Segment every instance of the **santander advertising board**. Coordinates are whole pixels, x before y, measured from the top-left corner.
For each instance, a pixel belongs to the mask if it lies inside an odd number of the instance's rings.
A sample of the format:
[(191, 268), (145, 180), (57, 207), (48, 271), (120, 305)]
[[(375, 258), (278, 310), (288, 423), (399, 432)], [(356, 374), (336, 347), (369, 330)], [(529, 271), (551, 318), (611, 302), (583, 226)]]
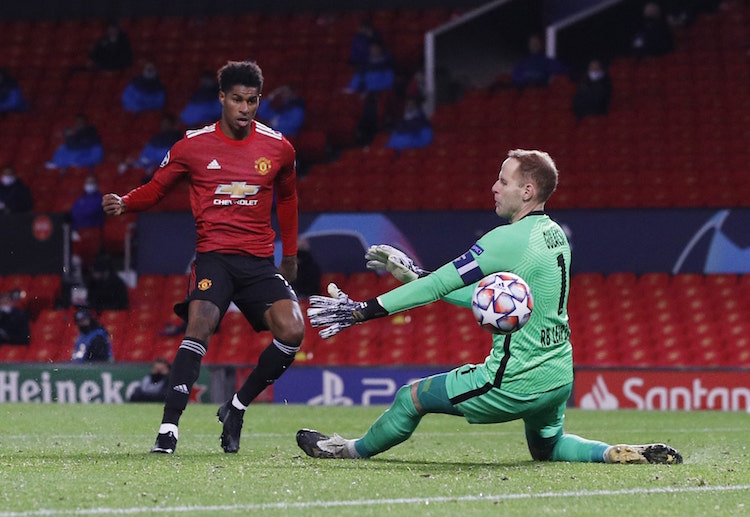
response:
[(578, 408), (607, 410), (622, 409), (657, 410), (714, 410), (750, 412), (750, 372), (734, 371), (684, 371), (650, 370), (577, 370), (575, 381), (575, 404)]

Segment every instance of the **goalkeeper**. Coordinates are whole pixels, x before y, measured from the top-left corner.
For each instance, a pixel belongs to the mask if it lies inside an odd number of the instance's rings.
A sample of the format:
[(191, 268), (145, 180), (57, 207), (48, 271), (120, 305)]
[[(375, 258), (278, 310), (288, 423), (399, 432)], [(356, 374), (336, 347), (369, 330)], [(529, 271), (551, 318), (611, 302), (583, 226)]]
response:
[(330, 297), (312, 296), (308, 315), (313, 326), (321, 327), (320, 336), (329, 337), (352, 325), (443, 299), (468, 308), (475, 284), (488, 274), (501, 271), (513, 272), (526, 280), (534, 297), (534, 311), (526, 325), (511, 335), (494, 335), (491, 350), (483, 364), (468, 364), (444, 373), (419, 380), (398, 390), (390, 408), (381, 415), (360, 439), (350, 440), (308, 429), (297, 431), (297, 443), (307, 455), (318, 458), (367, 458), (385, 451), (409, 438), (425, 414), (436, 413), (463, 416), (469, 423), (484, 424), (523, 420), (529, 450), (534, 460), (622, 463), (682, 463), (682, 456), (670, 446), (659, 443), (643, 445), (612, 445), (563, 433), (564, 412), (572, 390), (573, 366), (567, 310), (570, 258), (570, 246), (562, 229), (544, 213), (544, 205), (556, 188), (558, 174), (554, 162), (547, 153), (538, 151), (512, 150), (504, 161), (492, 190), (497, 215), (508, 220), (510, 224), (497, 227), (480, 238), (466, 253), (432, 273), (419, 269), (407, 255), (387, 245), (372, 246), (367, 252), (368, 268), (390, 272), (406, 284), (368, 301), (354, 302), (333, 284), (329, 286)]

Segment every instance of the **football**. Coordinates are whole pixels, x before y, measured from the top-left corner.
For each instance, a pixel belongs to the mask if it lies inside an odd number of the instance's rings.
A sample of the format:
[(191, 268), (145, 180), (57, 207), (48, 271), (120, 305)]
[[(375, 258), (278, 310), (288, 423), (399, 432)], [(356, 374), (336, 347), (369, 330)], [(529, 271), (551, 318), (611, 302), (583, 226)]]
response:
[(515, 274), (507, 272), (498, 272), (489, 275), (480, 281), (474, 291), (472, 298), (472, 310), (476, 320), (481, 327), (495, 334), (508, 334), (518, 331), (527, 323), (531, 316), (533, 309), (533, 299), (531, 291), (528, 285), (522, 278)]

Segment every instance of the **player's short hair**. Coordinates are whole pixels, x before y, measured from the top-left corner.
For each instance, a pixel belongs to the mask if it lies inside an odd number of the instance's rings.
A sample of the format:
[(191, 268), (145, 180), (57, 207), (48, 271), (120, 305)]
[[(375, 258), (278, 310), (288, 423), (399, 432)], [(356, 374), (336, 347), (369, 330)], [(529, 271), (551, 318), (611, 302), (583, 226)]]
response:
[(236, 85), (240, 85), (250, 87), (256, 87), (259, 94), (262, 90), (264, 80), (261, 69), (255, 62), (247, 61), (230, 61), (218, 70), (217, 77), (219, 85), (219, 90), (227, 93)]
[(517, 160), (519, 163), (518, 170), (523, 180), (532, 182), (536, 185), (538, 198), (545, 203), (548, 200), (556, 188), (558, 180), (558, 171), (554, 162), (548, 153), (536, 150), (528, 150), (516, 149), (508, 152), (508, 157)]

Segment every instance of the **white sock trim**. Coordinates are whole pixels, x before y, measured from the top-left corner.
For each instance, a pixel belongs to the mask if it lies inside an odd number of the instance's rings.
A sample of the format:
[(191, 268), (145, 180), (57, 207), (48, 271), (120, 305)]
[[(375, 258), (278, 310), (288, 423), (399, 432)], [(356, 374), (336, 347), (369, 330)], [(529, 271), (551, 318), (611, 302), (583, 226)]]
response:
[(346, 445), (350, 458), (361, 458), (360, 454), (357, 451), (355, 445), (355, 441), (357, 440), (351, 439), (350, 440), (346, 440)]
[(165, 434), (169, 432), (172, 432), (175, 438), (178, 438), (178, 429), (177, 425), (173, 424), (167, 424), (169, 423), (165, 424), (161, 424), (158, 431), (159, 434)]
[(300, 350), (300, 346), (293, 347), (293, 346), (286, 345), (282, 343), (276, 339), (273, 339), (273, 344), (282, 352), (287, 355), (293, 356)]
[(232, 404), (236, 409), (243, 410), (243, 411), (247, 409), (247, 406), (241, 403), (238, 398), (237, 394), (235, 393), (232, 399)]

